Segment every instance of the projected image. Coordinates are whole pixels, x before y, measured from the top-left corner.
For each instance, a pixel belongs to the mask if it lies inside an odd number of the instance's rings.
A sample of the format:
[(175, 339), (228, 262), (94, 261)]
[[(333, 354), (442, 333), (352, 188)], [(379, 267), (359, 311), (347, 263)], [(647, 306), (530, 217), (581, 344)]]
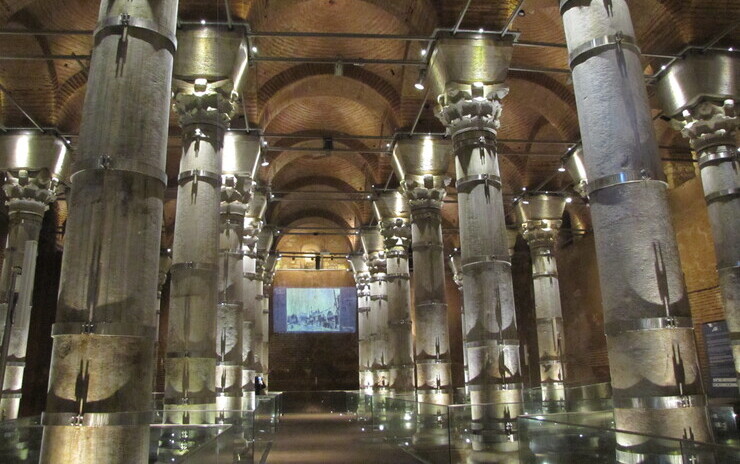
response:
[(276, 288), (274, 292), (274, 326), (276, 332), (355, 332), (356, 294), (354, 288)]

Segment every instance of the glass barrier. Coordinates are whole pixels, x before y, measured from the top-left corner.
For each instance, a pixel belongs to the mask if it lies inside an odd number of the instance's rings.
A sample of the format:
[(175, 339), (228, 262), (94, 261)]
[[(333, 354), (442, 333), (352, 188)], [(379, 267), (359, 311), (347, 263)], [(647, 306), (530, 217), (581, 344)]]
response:
[[(519, 434), (519, 454), (520, 464), (535, 464), (608, 463), (631, 464), (635, 463), (656, 464), (719, 464), (740, 462), (740, 449), (721, 445), (699, 443), (695, 442), (621, 431), (599, 426), (568, 423), (553, 419), (561, 415), (529, 417), (523, 416), (518, 418)], [(598, 424), (610, 424), (607, 413), (595, 418), (591, 418), (586, 414), (572, 414), (558, 418)]]

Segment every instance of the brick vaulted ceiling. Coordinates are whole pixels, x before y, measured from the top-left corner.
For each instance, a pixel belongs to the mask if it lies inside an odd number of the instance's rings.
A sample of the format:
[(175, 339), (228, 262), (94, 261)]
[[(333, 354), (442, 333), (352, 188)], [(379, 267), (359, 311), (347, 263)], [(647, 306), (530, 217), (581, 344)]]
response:
[[(342, 76), (335, 76), (334, 64), (258, 61), (251, 65), (245, 104), (249, 125), (264, 130), (272, 147), (314, 148), (318, 150), (269, 152), (270, 165), (260, 170), (260, 178), (284, 199), (271, 205), (267, 221), (280, 227), (351, 228), (372, 222), (372, 207), (364, 196), (343, 196), (343, 202), (326, 198), (366, 191), (386, 183), (391, 173), (390, 157), (380, 152), (388, 141), (376, 138), (411, 129), (423, 103), (424, 93), (414, 89), (419, 67), (396, 64), (344, 64)], [(511, 71), (499, 138), (503, 179), (508, 194), (526, 188), (568, 189), (569, 177), (557, 171), (567, 144), (541, 141), (573, 142), (580, 137), (570, 75), (562, 72), (532, 72), (544, 68), (567, 69), (567, 54), (563, 48), (516, 46), (512, 66), (528, 70)], [(234, 22), (248, 22), (252, 32), (325, 32), (428, 36), (437, 28), (452, 28), (469, 1), (465, 0), (180, 0), (180, 19), (227, 21), (227, 3)], [(0, 82), (21, 108), (41, 125), (56, 128), (74, 141), (79, 128), (87, 78), (87, 59), (0, 60)], [(677, 54), (688, 45), (703, 45), (740, 18), (740, 0), (630, 0), (639, 45), (646, 54)], [(424, 42), (408, 40), (259, 36), (252, 39), (260, 57), (295, 57), (350, 61), (359, 59), (420, 60)], [(521, 15), (514, 15), (520, 0), (470, 0), (461, 29), (502, 30), (511, 18), (521, 41), (564, 44), (564, 35), (556, 0), (523, 0)], [(98, 14), (99, 0), (0, 0), (0, 29), (51, 30), (93, 30)], [(89, 55), (93, 45), (90, 34), (0, 36), (0, 56)], [(298, 251), (331, 251), (343, 253), (358, 245), (355, 237), (308, 235), (284, 237), (278, 247)], [(663, 158), (688, 158), (687, 144), (660, 117), (655, 122)], [(30, 123), (6, 93), (0, 93), (0, 122), (3, 128), (29, 127)], [(180, 146), (176, 114), (172, 114), (167, 170), (171, 180), (176, 178)], [(431, 94), (416, 127), (419, 132), (443, 132), (441, 124), (434, 118)], [(444, 212), (445, 228), (457, 227), (453, 188)], [(646, 76), (658, 71), (666, 59), (652, 57), (644, 60)], [(174, 181), (170, 186), (165, 222), (167, 228), (172, 228)], [(343, 151), (325, 153), (320, 149), (325, 136), (334, 136), (334, 147)], [(715, 45), (737, 43), (740, 26)], [(243, 113), (233, 120), (233, 128), (245, 127)], [(306, 191), (321, 191), (314, 201)], [(348, 134), (375, 138), (342, 138)]]

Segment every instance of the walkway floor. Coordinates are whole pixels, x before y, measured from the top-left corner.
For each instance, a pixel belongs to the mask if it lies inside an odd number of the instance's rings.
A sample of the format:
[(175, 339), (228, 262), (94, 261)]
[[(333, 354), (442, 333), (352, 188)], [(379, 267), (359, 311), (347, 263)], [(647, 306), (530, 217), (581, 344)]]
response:
[(262, 464), (288, 464), (292, 463), (311, 464), (315, 463), (328, 464), (336, 463), (347, 464), (391, 463), (396, 464), (418, 464), (419, 462), (400, 448), (384, 442), (380, 437), (374, 437), (372, 432), (362, 430), (362, 424), (358, 423), (355, 415), (332, 413), (289, 413), (281, 417), (276, 434), (272, 436), (272, 443), (261, 458), (255, 455), (255, 462)]

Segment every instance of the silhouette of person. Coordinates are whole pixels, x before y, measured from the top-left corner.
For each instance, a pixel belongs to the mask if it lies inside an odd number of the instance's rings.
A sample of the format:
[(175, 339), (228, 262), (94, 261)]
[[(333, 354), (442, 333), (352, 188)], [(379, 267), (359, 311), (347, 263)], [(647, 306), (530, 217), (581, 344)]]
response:
[(261, 376), (256, 376), (255, 379), (254, 383), (255, 393), (257, 395), (263, 395), (265, 390), (266, 390), (267, 386)]

